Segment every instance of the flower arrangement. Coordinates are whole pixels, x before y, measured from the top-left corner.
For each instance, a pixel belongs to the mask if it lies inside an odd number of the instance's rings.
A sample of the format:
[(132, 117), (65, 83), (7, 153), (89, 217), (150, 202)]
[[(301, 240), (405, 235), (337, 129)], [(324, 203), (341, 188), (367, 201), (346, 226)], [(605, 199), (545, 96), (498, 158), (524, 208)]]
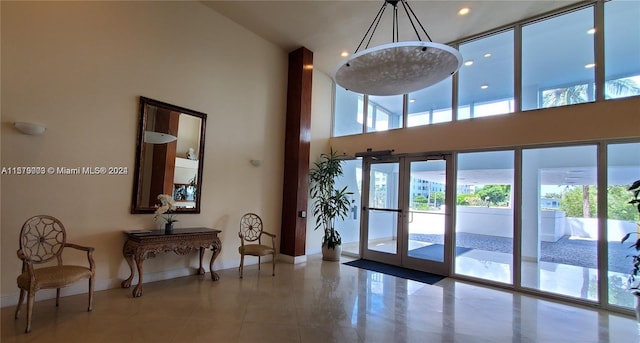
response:
[(171, 195), (163, 194), (157, 195), (158, 202), (161, 204), (157, 208), (154, 214), (154, 218), (156, 221), (158, 217), (162, 217), (168, 225), (178, 221), (175, 217), (178, 213), (171, 212), (176, 210), (175, 201)]

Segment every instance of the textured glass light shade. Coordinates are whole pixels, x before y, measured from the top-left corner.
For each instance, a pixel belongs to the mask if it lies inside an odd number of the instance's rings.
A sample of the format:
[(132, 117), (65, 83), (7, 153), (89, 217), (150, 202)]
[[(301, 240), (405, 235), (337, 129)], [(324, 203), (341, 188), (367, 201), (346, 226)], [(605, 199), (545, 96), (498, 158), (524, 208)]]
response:
[(358, 93), (381, 96), (396, 95), (409, 93), (426, 88), (439, 82), (454, 74), (462, 65), (462, 55), (454, 48), (443, 44), (419, 41), (405, 41), (392, 43), (378, 46), (358, 52), (339, 65), (334, 74), (334, 79), (337, 84), (346, 89)]
[(146, 143), (157, 144), (164, 144), (172, 142), (178, 139), (176, 138), (178, 137), (165, 133), (163, 133), (151, 131), (145, 131), (144, 136), (144, 142)]

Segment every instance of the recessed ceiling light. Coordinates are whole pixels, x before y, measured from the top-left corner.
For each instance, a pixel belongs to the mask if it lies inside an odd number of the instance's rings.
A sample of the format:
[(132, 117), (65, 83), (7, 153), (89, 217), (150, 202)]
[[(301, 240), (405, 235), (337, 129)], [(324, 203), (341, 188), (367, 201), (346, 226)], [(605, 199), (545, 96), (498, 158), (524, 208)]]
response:
[(485, 53), (484, 56), (486, 58), (488, 58), (492, 56), (492, 54), (490, 53)]
[(458, 11), (459, 16), (460, 15), (465, 15), (469, 13), (470, 12), (470, 8), (468, 7), (464, 7), (462, 8)]
[(485, 89), (489, 88), (489, 85), (485, 84), (484, 84), (480, 86), (481, 89)]
[(472, 60), (468, 60), (464, 62), (465, 67), (466, 66), (470, 66), (473, 65), (474, 61)]
[(413, 103), (417, 100), (414, 99), (410, 99), (409, 102), (411, 103)]
[(596, 30), (595, 28), (590, 28), (592, 29), (587, 30), (587, 34), (595, 34)]
[(342, 57), (347, 57), (349, 55), (348, 51), (344, 50), (346, 51), (342, 51), (340, 55)]
[(584, 67), (588, 69), (593, 68), (595, 67), (595, 63), (589, 63), (590, 64), (586, 64)]

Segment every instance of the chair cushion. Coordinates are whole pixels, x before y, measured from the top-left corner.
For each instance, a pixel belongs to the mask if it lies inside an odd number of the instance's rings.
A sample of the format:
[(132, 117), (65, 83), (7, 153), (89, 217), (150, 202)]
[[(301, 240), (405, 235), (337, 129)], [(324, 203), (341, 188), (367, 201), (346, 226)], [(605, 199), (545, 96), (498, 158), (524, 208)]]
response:
[[(90, 278), (92, 274), (91, 270), (89, 268), (80, 266), (67, 265), (65, 266), (56, 266), (39, 268), (34, 270), (37, 285), (35, 286), (38, 288), (58, 288), (75, 282), (83, 278)], [(23, 272), (17, 279), (18, 286), (23, 289), (29, 290), (30, 277), (28, 272)]]
[(238, 248), (239, 253), (241, 254), (257, 256), (261, 256), (273, 254), (275, 253), (275, 250), (271, 247), (264, 245), (252, 244), (248, 244), (250, 245), (244, 245), (244, 251), (242, 246)]

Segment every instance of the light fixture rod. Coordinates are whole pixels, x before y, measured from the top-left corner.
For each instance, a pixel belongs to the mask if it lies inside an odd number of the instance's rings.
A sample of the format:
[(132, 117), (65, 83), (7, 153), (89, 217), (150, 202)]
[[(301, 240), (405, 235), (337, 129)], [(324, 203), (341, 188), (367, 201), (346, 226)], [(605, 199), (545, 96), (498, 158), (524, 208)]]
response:
[(354, 53), (357, 53), (365, 40), (371, 31), (375, 23), (375, 27), (372, 32), (366, 47), (365, 46), (365, 50), (367, 48), (376, 29), (384, 11), (386, 8), (386, 1), (379, 10), (376, 16), (366, 32), (364, 36)]
[(407, 16), (417, 35), (419, 40), (421, 41), (421, 39), (415, 26), (411, 18), (412, 14), (418, 24), (419, 25), (429, 41), (432, 42), (432, 40), (428, 34), (426, 30), (411, 7), (406, 0), (401, 0), (402, 4), (405, 9), (406, 12), (408, 8), (411, 13), (409, 16), (409, 12), (407, 12)]
[(415, 24), (417, 23), (424, 33), (429, 42), (433, 41), (413, 10), (406, 0), (385, 0), (382, 5), (354, 53), (358, 53), (366, 39), (367, 43), (364, 49), (368, 49), (372, 39), (383, 16), (388, 4), (390, 4), (394, 7), (392, 22), (392, 42), (399, 42), (399, 24), (397, 3), (400, 2), (404, 9), (408, 19), (417, 37), (418, 41), (423, 41)]
[(376, 23), (374, 28), (369, 37), (369, 39), (365, 48), (366, 49), (370, 48), (369, 47), (369, 45), (380, 22), (382, 18), (384, 11), (385, 8), (386, 10), (386, 6), (385, 6), (381, 14)]
[(399, 34), (398, 19), (397, 2), (393, 2), (395, 3), (392, 3), (393, 7), (393, 23), (392, 28), (393, 26), (392, 33), (392, 42), (396, 42), (399, 41)]

